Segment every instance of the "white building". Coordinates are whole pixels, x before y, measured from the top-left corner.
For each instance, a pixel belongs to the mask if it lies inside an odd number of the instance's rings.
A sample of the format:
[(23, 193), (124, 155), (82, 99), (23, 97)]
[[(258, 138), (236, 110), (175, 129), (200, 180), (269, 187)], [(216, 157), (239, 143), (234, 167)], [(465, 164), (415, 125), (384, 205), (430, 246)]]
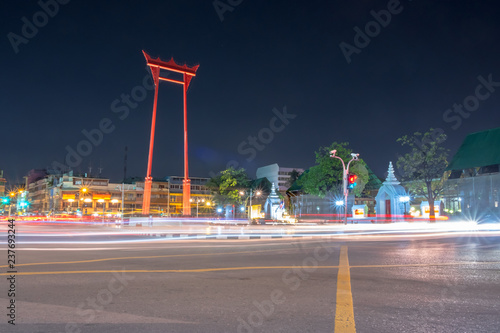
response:
[(406, 191), (394, 175), (394, 169), (391, 161), (389, 164), (388, 175), (381, 188), (380, 188), (376, 197), (376, 214), (386, 218), (398, 218), (404, 217), (404, 213), (407, 208), (401, 198), (408, 197), (408, 193)]
[(290, 186), (289, 181), (293, 170), (297, 171), (301, 175), (305, 170), (301, 168), (297, 168), (281, 167), (277, 163), (258, 168), (256, 172), (256, 177), (257, 179), (266, 177), (270, 182), (276, 186), (279, 191), (286, 191)]

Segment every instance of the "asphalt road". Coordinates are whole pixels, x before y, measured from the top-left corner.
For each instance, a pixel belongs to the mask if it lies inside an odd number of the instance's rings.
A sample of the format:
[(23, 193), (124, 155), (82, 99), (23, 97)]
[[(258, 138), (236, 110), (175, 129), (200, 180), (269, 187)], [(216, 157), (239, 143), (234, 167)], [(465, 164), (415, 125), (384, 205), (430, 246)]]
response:
[(118, 243), (86, 244), (16, 244), (15, 304), (16, 326), (8, 324), (9, 287), (6, 244), (1, 245), (0, 309), (3, 313), (0, 332), (246, 332), (489, 332), (500, 332), (500, 236), (469, 234), (418, 237), (406, 236), (387, 238), (370, 236), (323, 239), (299, 239), (166, 241), (162, 240)]

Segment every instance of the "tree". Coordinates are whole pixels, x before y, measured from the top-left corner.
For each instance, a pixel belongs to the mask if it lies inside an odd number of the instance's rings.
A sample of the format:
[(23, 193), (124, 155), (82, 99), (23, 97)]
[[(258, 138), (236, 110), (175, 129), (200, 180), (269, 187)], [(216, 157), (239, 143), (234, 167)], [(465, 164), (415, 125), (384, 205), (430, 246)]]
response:
[(301, 174), (300, 172), (294, 169), (293, 169), (290, 174), (290, 177), (287, 184), (289, 188), (293, 186), (293, 185), (297, 180)]
[(232, 167), (222, 171), (217, 175), (209, 180), (206, 185), (213, 193), (215, 201), (222, 205), (241, 203), (242, 198), (239, 192), (244, 189), (248, 188), (250, 182), (245, 170), (246, 169), (241, 168), (237, 170)]
[(403, 172), (403, 180), (408, 181), (409, 189), (417, 195), (423, 196), (429, 201), (430, 216), (431, 220), (435, 218), (434, 207), (434, 202), (444, 190), (444, 183), (445, 181), (444, 172), (448, 164), (447, 159), (449, 151), (442, 146), (447, 137), (441, 130), (431, 129), (424, 133), (416, 132), (411, 136), (406, 135), (396, 140), (403, 146), (409, 146), (410, 152), (398, 158), (397, 165)]
[[(329, 147), (322, 147), (315, 153), (316, 157), (316, 165), (310, 168), (308, 172), (298, 179), (298, 185), (302, 186), (303, 190), (307, 193), (318, 196), (324, 197), (330, 192), (334, 191), (343, 182), (343, 167), (341, 162), (337, 159), (330, 157), (330, 151), (337, 150), (336, 155), (343, 159), (347, 165), (350, 160), (352, 151), (348, 148), (349, 144), (346, 142), (339, 143), (333, 142)], [(352, 191), (356, 196), (360, 196), (369, 178), (368, 173), (363, 160), (359, 159), (358, 161), (353, 161), (350, 166), (350, 173), (354, 173), (358, 176), (357, 185)]]

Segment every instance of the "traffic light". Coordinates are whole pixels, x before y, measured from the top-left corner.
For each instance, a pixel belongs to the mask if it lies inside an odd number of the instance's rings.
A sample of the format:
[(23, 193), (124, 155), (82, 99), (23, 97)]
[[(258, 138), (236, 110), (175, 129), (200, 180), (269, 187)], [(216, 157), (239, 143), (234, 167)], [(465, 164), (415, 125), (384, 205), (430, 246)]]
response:
[(349, 174), (348, 177), (348, 187), (349, 189), (353, 189), (356, 185), (357, 187), (357, 180), (358, 176), (353, 174)]
[(9, 204), (10, 202), (9, 198), (5, 197), (3, 198), (2, 199), (2, 204)]

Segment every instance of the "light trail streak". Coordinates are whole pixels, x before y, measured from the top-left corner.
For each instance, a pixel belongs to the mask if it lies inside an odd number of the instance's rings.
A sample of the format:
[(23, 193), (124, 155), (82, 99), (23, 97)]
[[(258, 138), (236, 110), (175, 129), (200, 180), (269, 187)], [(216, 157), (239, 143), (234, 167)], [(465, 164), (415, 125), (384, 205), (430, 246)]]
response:
[[(84, 241), (23, 241), (22, 244), (71, 244), (75, 245), (80, 244), (90, 245), (99, 244), (115, 244), (138, 243), (147, 243), (168, 242), (184, 240), (229, 240), (227, 241), (236, 240), (284, 240), (320, 238), (327, 239), (340, 239), (344, 240), (353, 239), (366, 241), (392, 238), (407, 239), (429, 237), (437, 237), (476, 236), (500, 236), (500, 231), (464, 231), (442, 232), (415, 233), (403, 233), (395, 234), (391, 232), (363, 232), (355, 233), (327, 234), (323, 233), (319, 234), (303, 234), (281, 235), (266, 234), (258, 235), (233, 235), (229, 234), (225, 235), (214, 235), (208, 236), (204, 235), (177, 237), (152, 237), (149, 239), (123, 240), (106, 240)], [(251, 239), (251, 237), (259, 237), (259, 239)], [(6, 242), (0, 242), (0, 244), (6, 244)], [(232, 239), (227, 237), (238, 237)]]
[[(433, 236), (459, 236), (464, 235), (487, 236), (495, 236), (500, 230), (500, 224), (478, 224), (471, 222), (451, 222), (430, 224), (413, 222), (414, 223), (405, 222), (389, 224), (361, 224), (326, 226), (304, 226), (300, 225), (284, 227), (274, 226), (263, 227), (259, 226), (247, 226), (243, 227), (231, 226), (220, 226), (198, 227), (191, 226), (161, 227), (146, 227), (136, 231), (120, 229), (113, 231), (106, 230), (84, 231), (59, 230), (53, 231), (44, 230), (21, 232), (19, 237), (27, 237), (42, 238), (38, 240), (22, 240), (21, 244), (113, 244), (136, 243), (149, 243), (171, 241), (189, 240), (226, 239), (231, 240), (284, 238), (289, 239), (295, 238), (299, 239), (318, 238), (347, 238), (358, 239), (362, 237), (377, 237), (393, 238), (412, 237), (417, 238)], [(96, 240), (96, 237), (115, 237), (119, 239)], [(127, 237), (151, 237), (148, 239), (123, 239)], [(73, 240), (77, 237), (90, 238), (85, 240)], [(51, 237), (62, 239), (47, 240)], [(66, 238), (72, 238), (72, 240), (63, 240)], [(4, 240), (1, 244), (7, 244)]]

